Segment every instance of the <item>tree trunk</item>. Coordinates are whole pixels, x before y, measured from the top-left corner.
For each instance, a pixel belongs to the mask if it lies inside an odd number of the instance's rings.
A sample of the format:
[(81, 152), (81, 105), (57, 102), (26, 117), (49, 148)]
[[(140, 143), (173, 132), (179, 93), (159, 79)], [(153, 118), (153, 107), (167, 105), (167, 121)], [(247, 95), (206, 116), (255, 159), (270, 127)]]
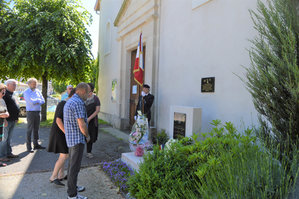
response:
[(41, 117), (42, 115), (41, 121), (46, 121), (47, 119), (47, 93), (48, 87), (47, 72), (45, 72), (42, 76), (42, 94), (45, 100), (45, 102), (42, 106), (41, 113)]

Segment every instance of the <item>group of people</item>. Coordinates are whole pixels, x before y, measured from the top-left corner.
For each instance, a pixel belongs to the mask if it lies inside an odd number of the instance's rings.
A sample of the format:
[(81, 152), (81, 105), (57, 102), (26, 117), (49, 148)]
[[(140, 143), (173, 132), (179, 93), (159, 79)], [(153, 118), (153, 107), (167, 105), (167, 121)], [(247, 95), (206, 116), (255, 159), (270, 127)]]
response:
[[(69, 199), (88, 199), (77, 192), (85, 191), (85, 187), (81, 186), (77, 186), (78, 172), (79, 174), (85, 143), (87, 146), (87, 158), (93, 158), (92, 149), (93, 143), (97, 140), (98, 134), (98, 120), (97, 116), (100, 110), (100, 99), (93, 93), (94, 89), (94, 85), (90, 83), (79, 83), (75, 89), (72, 85), (67, 86), (67, 97), (62, 100), (57, 106), (50, 134), (47, 152), (59, 153), (59, 157), (55, 164), (52, 174), (49, 179), (51, 183), (61, 186), (66, 186), (61, 182), (67, 179), (67, 191)], [(11, 158), (18, 158), (18, 155), (13, 154), (10, 142), (15, 124), (17, 123), (19, 115), (19, 109), (18, 104), (13, 94), (16, 89), (16, 80), (10, 79), (6, 81), (6, 85), (0, 83), (0, 166), (6, 166), (5, 162), (10, 161)], [(31, 77), (28, 81), (29, 88), (24, 91), (24, 97), (26, 102), (27, 122), (27, 135), (26, 142), (27, 152), (31, 153), (38, 149), (46, 149), (38, 143), (39, 137), (38, 130), (39, 132), (41, 106), (45, 101), (40, 91), (36, 89), (37, 85), (37, 80)], [(150, 87), (145, 84), (142, 91), (136, 110), (141, 110), (148, 118), (149, 122), (151, 118), (151, 112), (150, 110), (154, 100), (154, 96), (149, 93)], [(69, 158), (68, 165), (67, 175), (64, 175), (64, 163)], [(33, 132), (33, 151), (31, 138)]]
[[(81, 165), (82, 158), (83, 156), (84, 146), (87, 142), (87, 158), (93, 158), (92, 149), (92, 144), (97, 140), (98, 130), (98, 122), (97, 115), (100, 110), (100, 102), (98, 97), (93, 92), (94, 88), (94, 84), (79, 83), (76, 88), (68, 87), (69, 94), (65, 101), (61, 101), (57, 106), (52, 127), (51, 130), (49, 142), (48, 151), (60, 154), (50, 178), (50, 182), (60, 186), (65, 186), (61, 181), (67, 178), (67, 184), (68, 188), (67, 190), (69, 199), (83, 199), (88, 198), (78, 194), (78, 192), (84, 191), (85, 187), (81, 186), (77, 186), (77, 180)], [(67, 175), (64, 177), (64, 165), (67, 158), (69, 159), (68, 166)]]
[[(97, 140), (98, 134), (98, 120), (97, 116), (100, 110), (100, 99), (93, 93), (94, 89), (94, 85), (90, 83), (86, 84), (81, 82), (75, 89), (70, 84), (67, 88), (68, 97), (57, 105), (53, 123), (51, 130), (48, 148), (48, 152), (60, 153), (59, 157), (56, 163), (52, 174), (49, 180), (56, 185), (65, 186), (61, 181), (68, 178), (68, 187), (72, 187), (70, 183), (74, 177), (73, 173), (80, 169), (81, 162), (85, 141), (87, 142), (87, 158), (93, 158), (93, 154), (91, 152), (93, 143)], [(64, 177), (64, 164), (67, 158), (69, 158), (68, 175)], [(77, 190), (84, 190), (84, 188), (78, 186)], [(74, 191), (70, 191), (69, 196), (72, 196)], [(88, 89), (86, 94), (84, 89)]]
[[(70, 84), (67, 88), (68, 97), (60, 102), (57, 106), (51, 130), (48, 146), (48, 152), (59, 153), (59, 157), (55, 164), (53, 172), (50, 178), (50, 182), (60, 186), (65, 186), (61, 181), (67, 179), (67, 191), (69, 199), (88, 199), (77, 192), (85, 191), (85, 187), (81, 186), (77, 186), (77, 180), (80, 169), (85, 144), (87, 143), (87, 158), (93, 158), (92, 149), (93, 143), (97, 140), (98, 132), (98, 120), (97, 116), (100, 110), (100, 99), (93, 93), (94, 89), (94, 85), (90, 83), (79, 83), (75, 89)], [(16, 88), (16, 80), (10, 79), (4, 84), (0, 84), (0, 166), (6, 166), (6, 162), (10, 161), (11, 158), (18, 158), (19, 156), (12, 153), (12, 149), (10, 143), (14, 127), (19, 118), (19, 109), (17, 101), (13, 95)], [(31, 77), (28, 81), (29, 88), (24, 91), (24, 97), (26, 102), (27, 128), (27, 135), (26, 142), (27, 152), (31, 153), (38, 149), (46, 149), (38, 143), (39, 137), (38, 130), (39, 132), (41, 106), (45, 101), (40, 91), (36, 89), (37, 85), (37, 80)], [(69, 158), (67, 175), (64, 175), (64, 163)], [(31, 138), (33, 132), (33, 151)]]

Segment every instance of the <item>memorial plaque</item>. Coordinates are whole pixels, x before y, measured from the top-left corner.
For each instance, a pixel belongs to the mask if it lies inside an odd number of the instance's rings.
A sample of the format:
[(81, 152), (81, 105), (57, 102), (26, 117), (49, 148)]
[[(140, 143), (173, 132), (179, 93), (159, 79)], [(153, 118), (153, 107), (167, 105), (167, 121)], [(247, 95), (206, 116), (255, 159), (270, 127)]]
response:
[(215, 88), (215, 77), (209, 77), (207, 78), (202, 78), (201, 83), (201, 92), (214, 92)]
[(185, 137), (186, 133), (186, 114), (182, 113), (179, 113), (175, 112), (174, 115), (174, 125), (173, 138), (175, 139), (181, 136)]

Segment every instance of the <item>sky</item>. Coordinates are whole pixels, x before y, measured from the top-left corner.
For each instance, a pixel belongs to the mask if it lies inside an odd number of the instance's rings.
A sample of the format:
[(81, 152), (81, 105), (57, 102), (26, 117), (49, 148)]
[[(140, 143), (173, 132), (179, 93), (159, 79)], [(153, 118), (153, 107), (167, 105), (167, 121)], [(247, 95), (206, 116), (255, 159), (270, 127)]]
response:
[(94, 7), (96, 3), (96, 0), (81, 0), (82, 5), (92, 16), (92, 20), (93, 18), (92, 24), (88, 27), (87, 27), (89, 32), (91, 35), (91, 39), (93, 44), (92, 47), (92, 53), (94, 57), (94, 59), (96, 59), (98, 50), (98, 43), (99, 25), (99, 15), (95, 13)]

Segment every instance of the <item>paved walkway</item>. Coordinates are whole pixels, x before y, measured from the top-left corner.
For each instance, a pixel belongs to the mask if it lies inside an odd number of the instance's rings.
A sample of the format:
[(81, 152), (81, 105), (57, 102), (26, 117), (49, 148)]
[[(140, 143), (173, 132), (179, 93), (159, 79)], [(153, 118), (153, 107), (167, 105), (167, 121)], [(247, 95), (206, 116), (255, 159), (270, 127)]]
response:
[[(66, 187), (64, 188), (57, 187), (49, 182), (50, 175), (58, 156), (53, 153), (49, 153), (45, 150), (38, 150), (33, 153), (26, 153), (26, 143), (25, 145), (26, 125), (24, 124), (20, 124), (16, 126), (12, 140), (13, 152), (14, 154), (18, 154), (20, 157), (8, 162), (8, 166), (0, 168), (0, 199), (5, 199), (12, 198), (19, 199), (21, 198), (26, 199), (41, 198), (54, 199), (67, 198)], [(82, 193), (91, 199), (112, 198), (123, 198), (118, 192), (117, 188), (113, 186), (109, 179), (99, 167), (100, 162), (107, 161), (111, 161), (121, 157), (121, 153), (130, 151), (127, 140), (126, 134), (107, 126), (100, 129), (98, 140), (94, 145), (93, 150), (94, 158), (90, 159), (86, 158), (86, 149), (84, 152), (84, 156), (82, 162), (82, 168), (79, 174), (79, 184), (86, 187), (86, 191)], [(47, 147), (50, 130), (49, 128), (41, 128), (39, 133), (40, 137), (41, 145)], [(109, 133), (113, 131), (114, 135)], [(120, 134), (122, 138), (118, 138)]]

